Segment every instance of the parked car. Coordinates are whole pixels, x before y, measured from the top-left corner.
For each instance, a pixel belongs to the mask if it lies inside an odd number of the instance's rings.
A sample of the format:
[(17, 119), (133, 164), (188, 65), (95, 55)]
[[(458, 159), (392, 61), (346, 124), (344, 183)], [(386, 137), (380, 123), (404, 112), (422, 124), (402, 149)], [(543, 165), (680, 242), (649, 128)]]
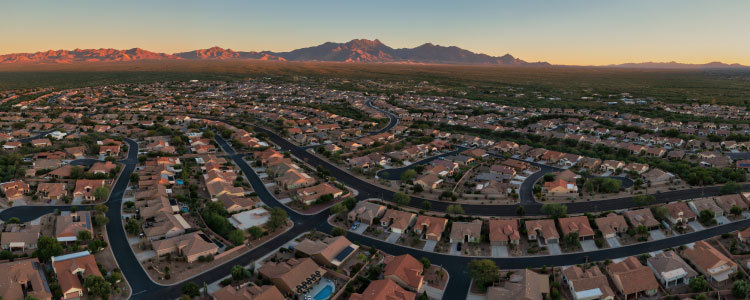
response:
[(356, 230), (360, 224), (360, 222), (359, 221), (355, 221), (351, 227), (351, 230)]

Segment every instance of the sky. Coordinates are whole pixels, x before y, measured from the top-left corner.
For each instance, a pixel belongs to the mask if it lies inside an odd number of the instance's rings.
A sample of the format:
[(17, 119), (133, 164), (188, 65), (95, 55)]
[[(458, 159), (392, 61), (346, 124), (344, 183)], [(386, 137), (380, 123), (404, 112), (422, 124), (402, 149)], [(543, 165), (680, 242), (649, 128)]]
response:
[(429, 42), (499, 56), (508, 53), (527, 61), (546, 61), (554, 64), (595, 65), (653, 61), (677, 61), (685, 63), (702, 63), (717, 61), (750, 65), (750, 0), (698, 0), (565, 0), (479, 1), (465, 0), (337, 1), (321, 0), (286, 1), (282, 0), (250, 1), (213, 0), (209, 1), (136, 0), (112, 1), (2, 0), (0, 7), (0, 54), (43, 51), (51, 49), (108, 48), (127, 49), (137, 47), (152, 51), (171, 53), (218, 46), (243, 51), (286, 51), (328, 42), (344, 42), (357, 38), (377, 39), (394, 48), (413, 47)]

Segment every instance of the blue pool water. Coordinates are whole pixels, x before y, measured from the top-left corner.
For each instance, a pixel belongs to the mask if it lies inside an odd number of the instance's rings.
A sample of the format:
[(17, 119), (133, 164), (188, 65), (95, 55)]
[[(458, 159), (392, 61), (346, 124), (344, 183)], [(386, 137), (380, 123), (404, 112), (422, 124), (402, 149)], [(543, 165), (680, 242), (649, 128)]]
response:
[(322, 290), (317, 293), (314, 297), (315, 300), (325, 300), (329, 298), (332, 293), (334, 289), (334, 288), (331, 284), (327, 284)]
[(179, 185), (183, 185), (183, 180), (178, 179), (177, 181), (176, 179), (176, 183)]

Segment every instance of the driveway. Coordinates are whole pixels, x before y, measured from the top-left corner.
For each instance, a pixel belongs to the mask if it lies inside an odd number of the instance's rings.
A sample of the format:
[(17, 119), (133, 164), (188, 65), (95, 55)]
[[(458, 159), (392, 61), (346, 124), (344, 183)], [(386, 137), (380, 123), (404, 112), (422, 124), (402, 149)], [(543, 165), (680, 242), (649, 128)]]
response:
[(136, 253), (136, 257), (140, 263), (141, 262), (156, 257), (156, 252), (152, 250), (149, 250), (147, 251)]
[(351, 232), (362, 235), (368, 227), (368, 225), (366, 224), (361, 224), (354, 230), (350, 230)]
[(652, 240), (657, 241), (655, 240), (660, 240), (666, 238), (666, 237), (663, 231), (659, 229), (655, 229), (657, 230), (653, 230), (649, 231), (649, 233), (651, 237)]
[(705, 227), (697, 221), (693, 221), (688, 223), (688, 225), (695, 231), (700, 231), (705, 229)]
[(453, 255), (461, 255), (461, 253), (458, 249), (457, 247), (458, 243), (451, 243), (450, 253), (448, 254)]
[(391, 232), (389, 236), (387, 237), (385, 241), (391, 243), (395, 244), (398, 240), (401, 234), (402, 233), (399, 233)]
[(730, 223), (731, 221), (725, 216), (716, 216), (715, 218), (717, 222), (717, 224), (721, 225)]
[(429, 240), (425, 241), (425, 244), (423, 248), (424, 251), (434, 252), (434, 250), (437, 244), (437, 241), (432, 240)]
[(617, 237), (609, 237), (611, 238), (607, 238), (606, 240), (610, 247), (610, 248), (614, 248), (622, 246), (621, 245)]
[(548, 244), (546, 245), (549, 251), (549, 254), (552, 255), (558, 255), (562, 253), (561, 249), (559, 245), (559, 244), (554, 243), (552, 244)]
[(509, 255), (507, 246), (491, 246), (492, 257), (508, 257)]
[(585, 240), (580, 242), (582, 248), (585, 252), (598, 250), (598, 248), (594, 240)]

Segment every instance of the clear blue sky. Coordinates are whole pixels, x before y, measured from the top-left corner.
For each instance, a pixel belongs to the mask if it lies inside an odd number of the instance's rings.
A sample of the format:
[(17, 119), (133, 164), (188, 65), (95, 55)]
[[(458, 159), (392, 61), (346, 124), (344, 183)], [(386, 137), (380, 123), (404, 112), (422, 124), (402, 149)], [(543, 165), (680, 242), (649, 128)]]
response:
[(718, 61), (750, 64), (750, 1), (644, 0), (618, 1), (611, 0), (563, 1), (429, 1), (413, 0), (391, 1), (204, 1), (91, 1), (3, 0), (0, 6), (0, 54), (57, 49), (92, 48), (127, 48), (140, 47), (148, 50), (169, 53), (218, 46), (240, 50), (267, 50), (282, 51), (319, 44), (328, 41), (342, 42), (357, 38), (377, 38), (393, 48), (412, 47), (428, 42), (443, 45), (452, 45), (492, 55), (512, 54), (528, 61), (547, 61), (557, 64), (603, 64), (629, 62), (674, 60), (691, 63)]

